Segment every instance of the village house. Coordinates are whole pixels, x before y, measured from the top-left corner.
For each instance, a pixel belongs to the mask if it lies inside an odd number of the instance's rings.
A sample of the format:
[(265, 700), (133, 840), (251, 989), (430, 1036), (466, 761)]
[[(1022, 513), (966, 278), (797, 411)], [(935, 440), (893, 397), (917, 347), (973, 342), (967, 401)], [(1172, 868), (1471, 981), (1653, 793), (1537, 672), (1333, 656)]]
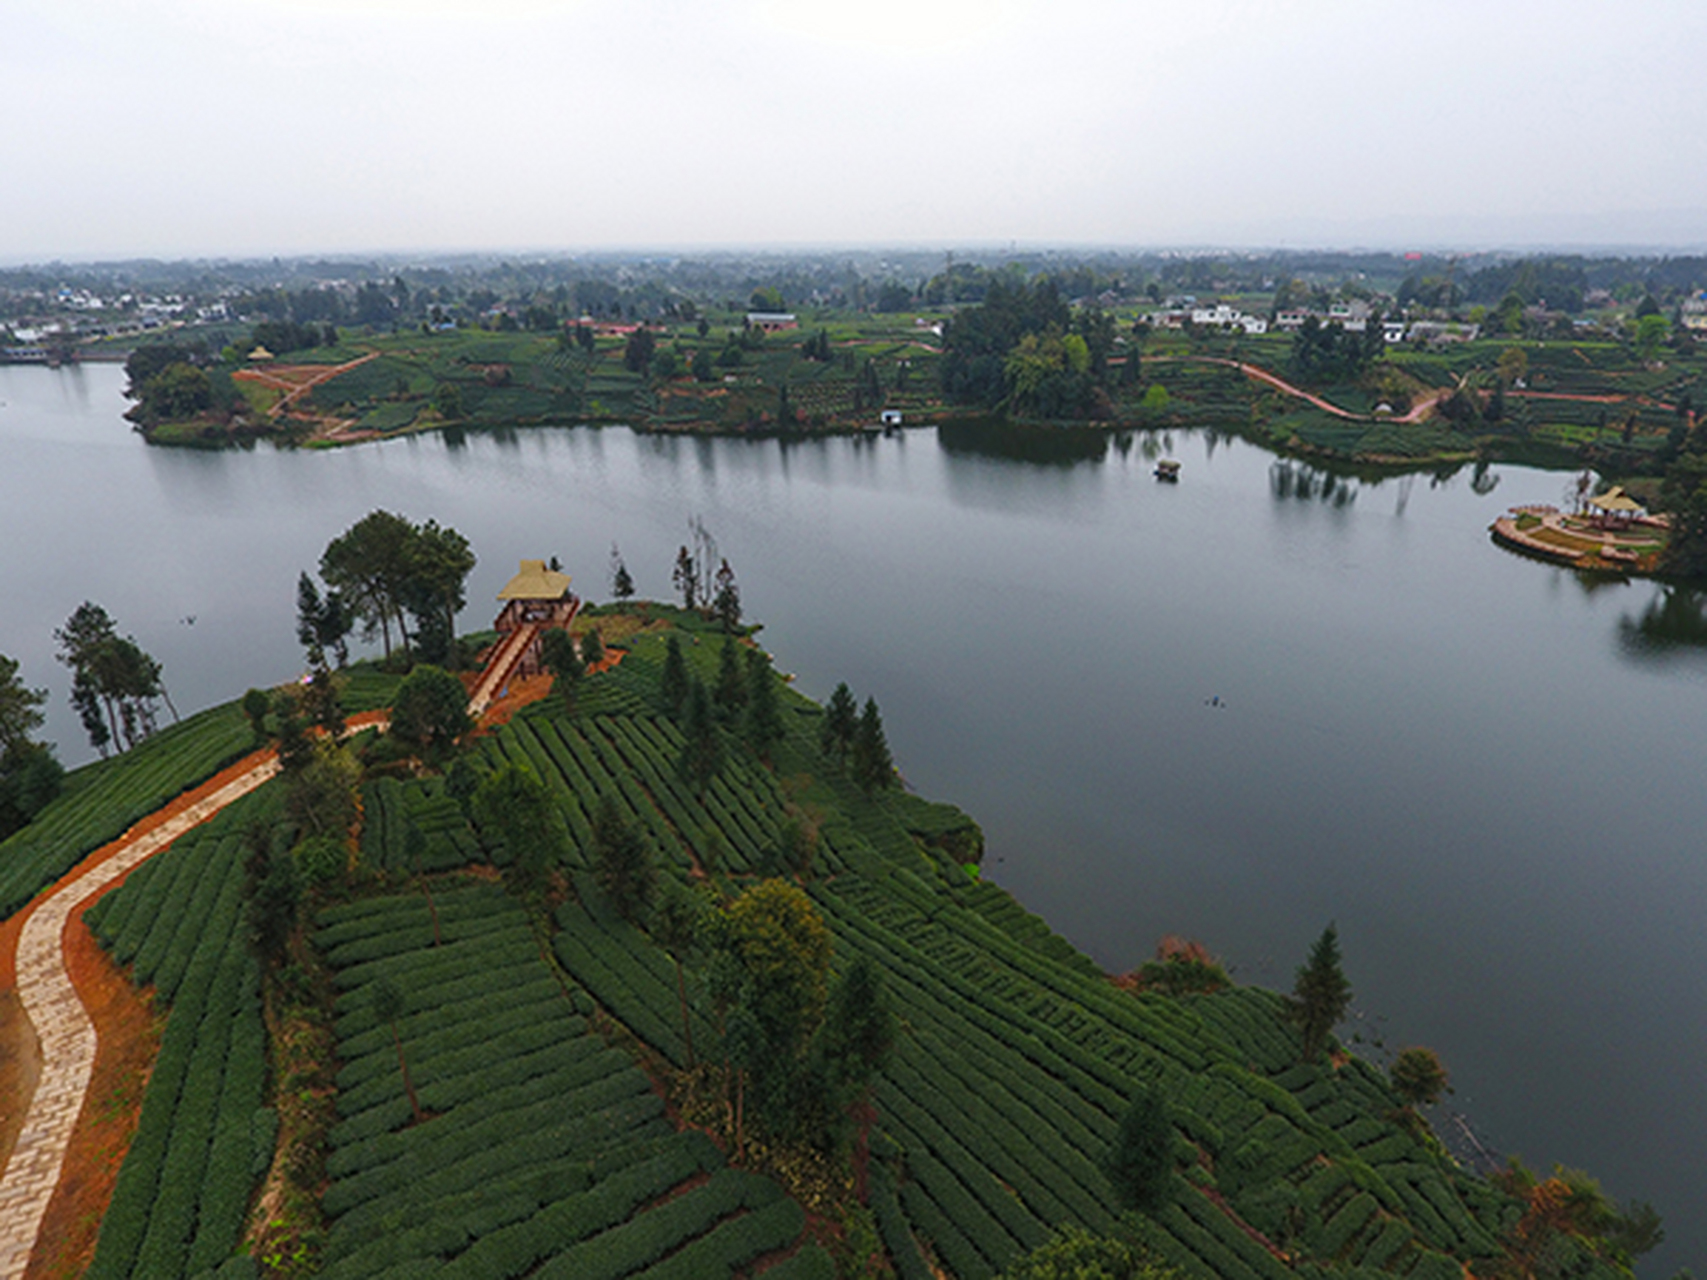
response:
[(766, 312), (749, 312), (746, 316), (746, 322), (748, 326), (766, 333), (798, 329), (798, 323), (796, 315), (792, 313)]

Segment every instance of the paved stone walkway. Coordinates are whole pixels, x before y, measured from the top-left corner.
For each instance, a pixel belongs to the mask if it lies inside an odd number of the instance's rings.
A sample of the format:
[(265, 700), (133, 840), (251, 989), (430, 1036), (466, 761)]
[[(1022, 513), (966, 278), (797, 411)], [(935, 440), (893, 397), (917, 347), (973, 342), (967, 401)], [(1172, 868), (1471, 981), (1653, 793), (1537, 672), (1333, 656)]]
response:
[(74, 912), (94, 894), (277, 773), (277, 760), (267, 759), (196, 802), (162, 825), (136, 836), (121, 836), (115, 851), (31, 907), (19, 937), (16, 970), (19, 997), (41, 1043), (42, 1072), (9, 1163), (0, 1182), (0, 1280), (11, 1280), (24, 1274), (49, 1203), (58, 1184), (66, 1151), (92, 1072), (96, 1049), (95, 1031), (64, 966), (63, 935)]

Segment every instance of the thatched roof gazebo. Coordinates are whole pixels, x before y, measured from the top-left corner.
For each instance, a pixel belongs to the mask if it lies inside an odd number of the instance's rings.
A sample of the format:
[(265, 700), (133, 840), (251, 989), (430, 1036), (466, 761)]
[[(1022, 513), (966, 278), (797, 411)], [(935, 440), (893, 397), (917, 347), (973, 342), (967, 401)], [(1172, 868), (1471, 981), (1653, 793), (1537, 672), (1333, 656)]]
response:
[(497, 595), (505, 605), (495, 621), (495, 629), (504, 637), (524, 627), (531, 626), (537, 629), (517, 665), (517, 674), (535, 674), (540, 668), (540, 632), (553, 627), (569, 628), (582, 602), (570, 590), (570, 576), (547, 566), (544, 560), (521, 560), (519, 570)]
[(1621, 486), (1614, 486), (1604, 493), (1587, 498), (1587, 505), (1592, 509), (1594, 522), (1603, 529), (1626, 528), (1639, 516), (1645, 513), (1645, 508), (1627, 495)]

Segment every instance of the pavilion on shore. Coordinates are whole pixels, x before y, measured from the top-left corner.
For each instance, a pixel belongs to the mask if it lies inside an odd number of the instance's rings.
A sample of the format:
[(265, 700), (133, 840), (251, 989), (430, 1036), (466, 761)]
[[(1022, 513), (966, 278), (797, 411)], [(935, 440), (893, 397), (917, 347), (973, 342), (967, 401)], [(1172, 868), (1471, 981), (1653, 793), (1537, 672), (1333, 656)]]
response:
[(1601, 494), (1589, 497), (1587, 503), (1594, 513), (1592, 518), (1597, 526), (1603, 529), (1627, 529), (1637, 518), (1645, 513), (1645, 508), (1627, 495), (1622, 487), (1616, 485)]
[[(497, 598), (505, 603), (494, 624), (501, 637), (507, 637), (523, 626), (536, 625), (540, 632), (555, 627), (568, 628), (582, 603), (570, 590), (570, 576), (547, 566), (544, 560), (521, 560), (519, 571), (498, 594)], [(541, 670), (540, 637), (537, 633), (513, 669), (516, 675), (536, 675)]]

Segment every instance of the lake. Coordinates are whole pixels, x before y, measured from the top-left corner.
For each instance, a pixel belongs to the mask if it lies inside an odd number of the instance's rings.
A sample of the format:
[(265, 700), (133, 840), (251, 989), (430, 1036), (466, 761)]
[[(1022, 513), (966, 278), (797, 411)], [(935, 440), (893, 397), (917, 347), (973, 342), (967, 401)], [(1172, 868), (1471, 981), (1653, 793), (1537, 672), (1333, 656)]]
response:
[[(84, 598), (99, 602), (157, 658), (181, 712), (297, 674), (293, 589), (330, 539), (376, 506), (458, 527), (480, 555), (463, 626), (486, 627), (518, 558), (559, 556), (585, 596), (605, 597), (613, 540), (645, 595), (662, 597), (690, 516), (702, 516), (737, 572), (745, 606), (780, 665), (818, 698), (841, 680), (881, 703), (892, 750), (912, 786), (971, 811), (988, 833), (987, 873), (1110, 970), (1132, 968), (1169, 932), (1200, 938), (1244, 979), (1284, 989), (1322, 926), (1337, 920), (1359, 1014), (1345, 1034), (1437, 1048), (1457, 1085), (1445, 1111), (1464, 1113), (1490, 1147), (1591, 1170), (1619, 1199), (1650, 1199), (1667, 1218), (1669, 1240), (1643, 1273), (1707, 1264), (1707, 1062), (1706, 653), (1701, 603), (1644, 582), (1594, 584), (1494, 548), (1485, 528), (1509, 504), (1561, 500), (1570, 476), (1517, 466), (1334, 484), (1244, 443), (1201, 433), (1161, 439), (923, 431), (792, 444), (637, 435), (625, 429), (539, 429), (453, 441), (434, 435), (338, 451), (180, 451), (149, 448), (123, 423), (120, 368), (0, 370), (0, 648), (54, 694), (50, 731), (66, 761), (88, 759), (50, 634)], [(1157, 450), (1183, 460), (1177, 487), (1151, 478)]]

